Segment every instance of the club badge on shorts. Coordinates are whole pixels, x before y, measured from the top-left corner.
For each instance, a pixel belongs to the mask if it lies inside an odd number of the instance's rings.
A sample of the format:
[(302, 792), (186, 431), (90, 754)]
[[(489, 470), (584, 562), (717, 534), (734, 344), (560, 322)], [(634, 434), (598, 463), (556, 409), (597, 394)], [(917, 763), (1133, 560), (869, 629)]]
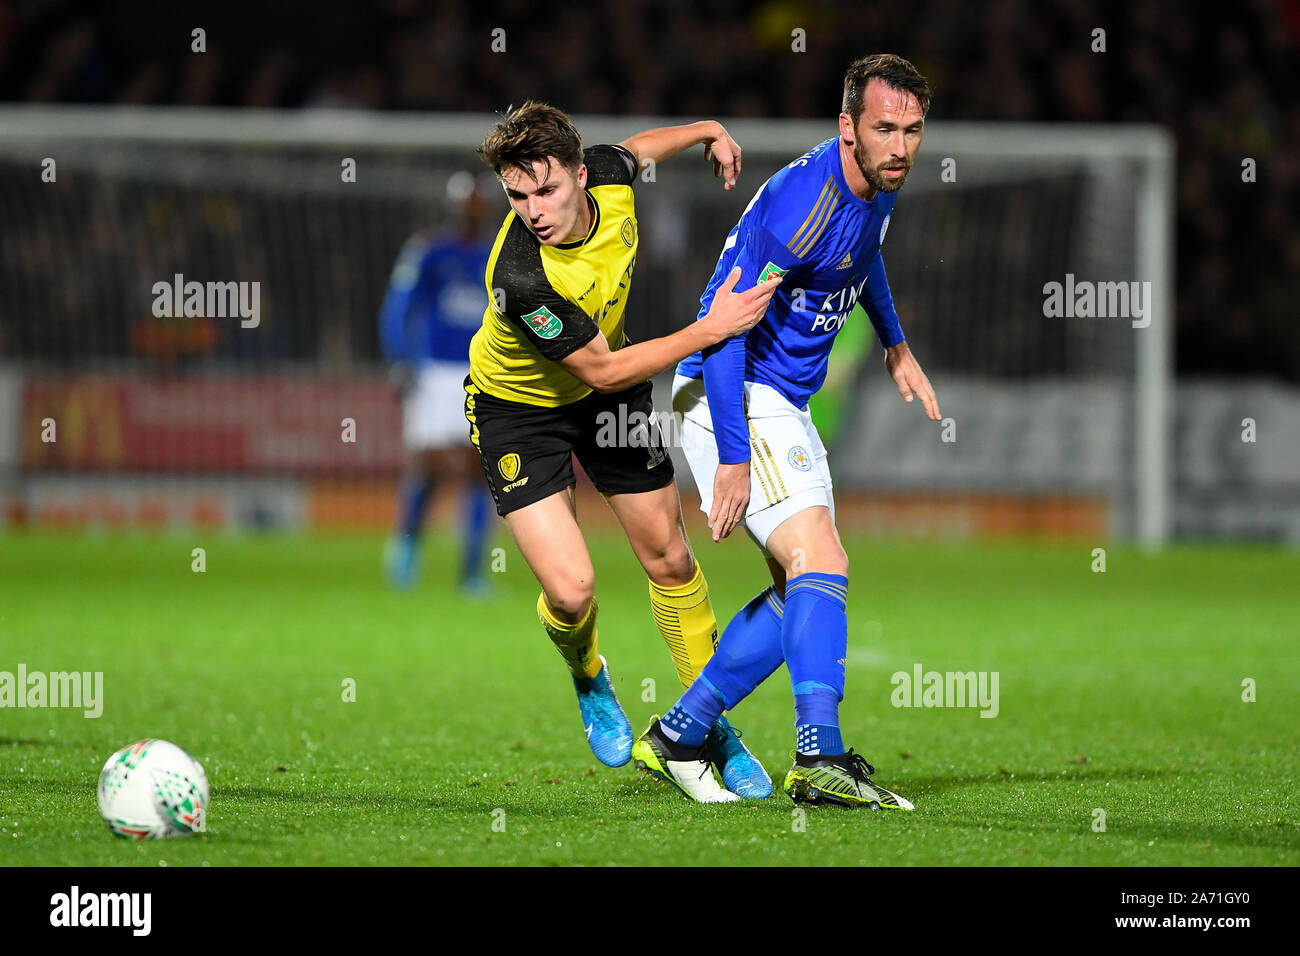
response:
[(498, 468), (503, 478), (508, 482), (512, 482), (517, 477), (520, 467), (520, 456), (514, 452), (501, 457), (498, 463)]
[(806, 449), (801, 446), (794, 446), (790, 451), (788, 455), (789, 464), (794, 468), (802, 472), (809, 472), (812, 466), (812, 460)]

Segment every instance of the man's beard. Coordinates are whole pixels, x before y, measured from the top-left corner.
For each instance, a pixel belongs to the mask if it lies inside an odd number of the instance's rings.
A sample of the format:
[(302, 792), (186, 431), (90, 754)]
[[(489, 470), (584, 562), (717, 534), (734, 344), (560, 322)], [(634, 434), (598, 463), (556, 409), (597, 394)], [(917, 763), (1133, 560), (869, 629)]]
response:
[[(855, 161), (865, 180), (874, 191), (888, 193), (898, 191), (903, 185), (910, 170), (910, 162), (906, 166), (902, 176), (895, 180), (889, 180), (884, 178), (878, 169), (867, 167), (865, 154), (860, 142), (855, 142), (853, 153)], [(892, 157), (888, 165), (897, 165)]]

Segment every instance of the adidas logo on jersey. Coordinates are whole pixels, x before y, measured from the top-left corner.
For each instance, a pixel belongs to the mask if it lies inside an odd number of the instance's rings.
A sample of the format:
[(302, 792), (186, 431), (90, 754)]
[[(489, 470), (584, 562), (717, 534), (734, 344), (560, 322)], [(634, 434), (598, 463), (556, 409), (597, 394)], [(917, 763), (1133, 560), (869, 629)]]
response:
[(836, 267), (836, 270), (844, 270), (852, 267), (853, 261), (850, 253), (846, 253), (843, 258)]

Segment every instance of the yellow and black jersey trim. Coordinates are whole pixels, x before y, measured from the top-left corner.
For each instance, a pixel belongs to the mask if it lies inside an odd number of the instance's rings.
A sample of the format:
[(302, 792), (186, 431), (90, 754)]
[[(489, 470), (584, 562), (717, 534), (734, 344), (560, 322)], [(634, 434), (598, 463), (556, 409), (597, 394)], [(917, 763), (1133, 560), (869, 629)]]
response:
[(584, 163), (587, 167), (588, 177), (587, 188), (608, 185), (632, 186), (635, 180), (637, 167), (636, 159), (630, 151), (621, 145), (597, 145), (584, 150)]

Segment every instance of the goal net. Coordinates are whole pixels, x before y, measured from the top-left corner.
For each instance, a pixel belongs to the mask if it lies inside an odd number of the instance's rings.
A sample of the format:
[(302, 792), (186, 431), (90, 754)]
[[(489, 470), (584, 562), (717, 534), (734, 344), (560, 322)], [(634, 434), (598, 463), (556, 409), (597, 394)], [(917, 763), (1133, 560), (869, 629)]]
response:
[[(479, 169), (473, 150), (493, 116), (9, 107), (0, 116), (0, 493), (9, 515), (49, 523), (375, 524), (390, 521), (388, 494), (402, 463), (399, 407), (385, 381), (376, 318), (395, 257), (410, 234), (448, 223), (447, 181), (456, 171)], [(900, 399), (865, 338), (846, 327), (827, 399), (837, 493), (860, 524), (887, 532), (1099, 532), (1159, 543), (1168, 528), (1173, 147), (1158, 129), (932, 123), (889, 227), (884, 256), (905, 333), (939, 393), (945, 421), (933, 426)], [(835, 131), (834, 122), (737, 120), (727, 126), (744, 150), (744, 174), (737, 190), (725, 192), (696, 155), (642, 170), (637, 187), (641, 242), (627, 318), (634, 340), (665, 334), (691, 320), (727, 233), (762, 180)], [(670, 119), (577, 117), (587, 143), (610, 142)], [(160, 282), (178, 307), (190, 281), (217, 288), (192, 315), (159, 315)]]

